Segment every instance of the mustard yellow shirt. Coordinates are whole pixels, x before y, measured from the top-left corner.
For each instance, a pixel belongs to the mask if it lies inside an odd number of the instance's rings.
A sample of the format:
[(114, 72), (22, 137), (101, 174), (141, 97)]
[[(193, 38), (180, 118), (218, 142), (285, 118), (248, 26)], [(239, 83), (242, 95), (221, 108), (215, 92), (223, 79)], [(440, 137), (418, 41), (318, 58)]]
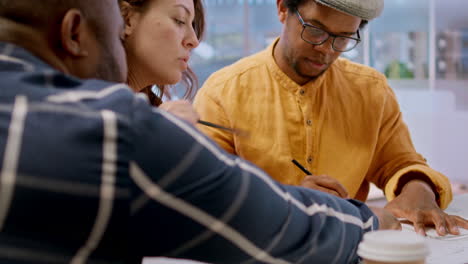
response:
[(213, 139), (223, 148), (229, 152), (251, 161), (271, 175), (274, 179), (286, 184), (299, 185), (305, 175), (290, 161), (295, 158), (314, 174), (319, 175), (326, 174), (340, 181), (346, 188), (352, 197), (362, 200), (367, 198), (370, 181), (385, 191), (388, 201), (394, 198), (399, 178), (410, 171), (420, 172), (428, 176), (433, 182), (439, 194), (441, 207), (445, 208), (452, 199), (451, 187), (447, 178), (427, 165), (424, 158), (415, 151), (407, 127), (404, 122), (395, 96), (383, 75), (369, 67), (354, 63), (342, 58), (337, 59), (326, 72), (315, 80), (301, 86), (294, 82), (279, 69), (273, 57), (274, 43), (264, 51), (243, 59), (211, 75), (197, 94), (194, 105), (202, 120), (241, 130), (247, 131), (248, 135), (241, 134), (235, 135), (219, 129), (202, 126), (198, 128)]

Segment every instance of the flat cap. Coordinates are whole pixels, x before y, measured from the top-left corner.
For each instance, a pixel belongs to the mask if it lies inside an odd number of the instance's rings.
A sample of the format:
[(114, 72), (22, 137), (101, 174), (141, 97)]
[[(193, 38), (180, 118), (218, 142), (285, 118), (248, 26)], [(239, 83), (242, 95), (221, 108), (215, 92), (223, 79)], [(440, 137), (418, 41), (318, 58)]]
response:
[(379, 16), (383, 10), (384, 4), (384, 0), (315, 0), (316, 2), (332, 8), (344, 13), (361, 18), (361, 19), (369, 21)]

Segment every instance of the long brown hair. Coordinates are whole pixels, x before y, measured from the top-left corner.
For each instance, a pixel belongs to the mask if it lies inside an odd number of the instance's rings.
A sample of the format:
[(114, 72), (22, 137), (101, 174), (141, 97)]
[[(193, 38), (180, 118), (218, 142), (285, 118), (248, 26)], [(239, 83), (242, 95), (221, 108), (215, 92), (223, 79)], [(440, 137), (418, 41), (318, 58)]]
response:
[[(141, 92), (145, 93), (148, 97), (152, 105), (159, 106), (162, 102), (162, 96), (172, 97), (169, 90), (174, 86), (170, 85), (151, 85), (144, 88)], [(182, 77), (181, 81), (185, 89), (185, 92), (183, 98), (189, 100), (193, 99), (194, 94), (192, 93), (199, 88), (198, 78), (190, 67), (182, 73)], [(192, 25), (199, 41), (201, 41), (204, 33), (205, 25), (204, 7), (203, 6), (202, 0), (194, 0), (194, 8), (195, 12), (194, 21)], [(158, 1), (156, 0), (119, 0), (120, 5), (121, 9), (123, 7), (122, 3), (124, 2), (128, 3), (131, 7), (135, 8), (140, 12), (144, 12), (147, 7), (150, 1)], [(153, 89), (154, 86), (158, 89)]]

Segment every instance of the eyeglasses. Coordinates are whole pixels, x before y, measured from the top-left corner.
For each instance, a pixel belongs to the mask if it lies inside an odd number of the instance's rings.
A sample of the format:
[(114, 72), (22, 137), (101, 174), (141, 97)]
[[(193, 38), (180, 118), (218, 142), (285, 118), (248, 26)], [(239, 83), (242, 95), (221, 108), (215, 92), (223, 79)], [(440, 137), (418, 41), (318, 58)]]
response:
[(295, 11), (295, 12), (303, 28), (301, 35), (301, 38), (308, 43), (314, 45), (320, 45), (324, 43), (331, 37), (333, 38), (332, 45), (333, 50), (340, 52), (346, 52), (354, 49), (361, 40), (360, 37), (359, 30), (356, 32), (357, 38), (342, 36), (333, 34), (326, 31), (320, 28), (307, 23), (303, 19), (298, 10)]

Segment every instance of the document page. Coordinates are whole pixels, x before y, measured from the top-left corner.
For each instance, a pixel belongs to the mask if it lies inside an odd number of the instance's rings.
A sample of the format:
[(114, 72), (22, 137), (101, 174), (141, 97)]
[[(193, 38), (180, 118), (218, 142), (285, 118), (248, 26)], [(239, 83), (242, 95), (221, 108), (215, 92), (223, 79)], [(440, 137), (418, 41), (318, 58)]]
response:
[[(427, 242), (430, 250), (430, 254), (425, 262), (428, 264), (468, 264), (468, 230), (460, 228), (460, 235), (457, 236), (453, 235), (449, 235), (442, 237), (438, 235), (434, 228), (426, 228), (427, 238)], [(468, 194), (455, 196), (452, 202), (445, 211), (446, 213), (461, 216), (468, 220)], [(408, 224), (402, 224), (403, 232), (414, 232), (413, 226)]]
[[(453, 200), (449, 206), (445, 211), (447, 213), (451, 215), (457, 215), (462, 217), (468, 220), (468, 194), (461, 195), (455, 196)], [(434, 228), (427, 228), (426, 233), (429, 238), (444, 240), (455, 240), (468, 238), (468, 230), (466, 229), (460, 228), (460, 235), (453, 235), (439, 236)], [(402, 221), (402, 228), (405, 230), (414, 230), (413, 226), (410, 223), (406, 223), (406, 221)]]

